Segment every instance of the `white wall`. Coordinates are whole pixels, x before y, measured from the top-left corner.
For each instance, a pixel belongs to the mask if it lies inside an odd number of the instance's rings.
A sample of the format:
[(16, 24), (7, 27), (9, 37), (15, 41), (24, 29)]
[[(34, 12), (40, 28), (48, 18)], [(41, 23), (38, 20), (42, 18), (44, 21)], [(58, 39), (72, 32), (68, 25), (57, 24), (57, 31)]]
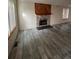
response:
[[(37, 25), (36, 21), (37, 23), (37, 19), (35, 18), (37, 18), (35, 14), (35, 8), (34, 3), (30, 2), (23, 2), (19, 1), (18, 3), (18, 7), (19, 19), (20, 30), (24, 30), (29, 29), (36, 28)], [(67, 22), (71, 21), (68, 19), (64, 20), (66, 19), (62, 19), (62, 17), (63, 7), (52, 5), (52, 9), (51, 10), (52, 14), (50, 20), (50, 25), (58, 24), (66, 22)]]
[(34, 28), (36, 27), (36, 18), (35, 14), (34, 3), (28, 2), (21, 2), (17, 3), (19, 4), (18, 13), (19, 11), (19, 20), (20, 26), (20, 30), (24, 30)]
[[(70, 22), (70, 13), (69, 15), (69, 19), (62, 19), (63, 7), (64, 9), (64, 7), (52, 5), (51, 11), (52, 13), (50, 23), (50, 25), (53, 25), (62, 23), (66, 22)], [(69, 10), (69, 12), (70, 12), (70, 11)]]

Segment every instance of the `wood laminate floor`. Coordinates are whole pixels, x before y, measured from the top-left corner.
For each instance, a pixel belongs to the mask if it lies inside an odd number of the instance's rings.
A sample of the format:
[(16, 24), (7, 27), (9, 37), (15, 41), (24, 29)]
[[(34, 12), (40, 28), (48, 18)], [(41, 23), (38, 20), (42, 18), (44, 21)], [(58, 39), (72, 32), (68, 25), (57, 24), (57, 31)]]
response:
[(19, 35), (17, 40), (18, 44), (18, 46), (14, 48), (14, 52), (13, 50), (12, 53), (9, 58), (12, 59), (71, 59), (71, 36), (70, 32), (60, 31), (53, 29), (55, 28), (50, 28), (48, 29), (38, 30), (36, 30), (32, 29), (34, 30), (23, 31), (19, 32)]

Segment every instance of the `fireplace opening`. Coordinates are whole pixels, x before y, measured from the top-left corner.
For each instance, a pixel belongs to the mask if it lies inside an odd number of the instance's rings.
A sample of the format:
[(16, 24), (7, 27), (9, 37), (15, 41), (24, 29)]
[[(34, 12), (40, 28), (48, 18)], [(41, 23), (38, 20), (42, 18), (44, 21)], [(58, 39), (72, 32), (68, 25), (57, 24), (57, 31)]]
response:
[(50, 17), (51, 16), (45, 16), (47, 15), (43, 16), (40, 17), (39, 15), (37, 18), (38, 22), (37, 23), (38, 27), (37, 25), (37, 30), (47, 29), (48, 28), (52, 28), (52, 25), (51, 27), (49, 23), (50, 19), (49, 21)]
[(47, 19), (44, 19), (39, 21), (39, 25), (47, 25)]

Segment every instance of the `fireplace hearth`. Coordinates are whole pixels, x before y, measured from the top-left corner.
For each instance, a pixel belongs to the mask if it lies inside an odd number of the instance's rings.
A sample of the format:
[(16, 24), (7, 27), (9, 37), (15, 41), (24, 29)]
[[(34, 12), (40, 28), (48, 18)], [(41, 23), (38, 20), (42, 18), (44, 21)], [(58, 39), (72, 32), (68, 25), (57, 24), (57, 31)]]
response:
[(37, 27), (38, 30), (47, 29), (48, 28), (52, 28), (52, 26), (48, 25), (47, 26)]

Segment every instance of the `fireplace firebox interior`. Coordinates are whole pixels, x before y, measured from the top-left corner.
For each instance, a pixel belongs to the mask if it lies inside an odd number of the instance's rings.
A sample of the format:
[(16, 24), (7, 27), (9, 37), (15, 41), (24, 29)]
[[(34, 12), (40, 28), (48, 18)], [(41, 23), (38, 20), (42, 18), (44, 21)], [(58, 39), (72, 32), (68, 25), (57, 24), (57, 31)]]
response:
[(47, 25), (47, 19), (44, 19), (39, 21), (39, 25)]

